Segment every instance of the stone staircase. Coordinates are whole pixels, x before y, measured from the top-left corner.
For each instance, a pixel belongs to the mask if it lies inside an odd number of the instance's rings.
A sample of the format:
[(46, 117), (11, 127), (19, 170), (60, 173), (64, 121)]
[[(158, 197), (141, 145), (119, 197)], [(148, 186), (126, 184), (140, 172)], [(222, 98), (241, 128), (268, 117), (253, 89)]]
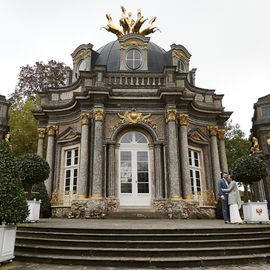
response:
[(134, 267), (151, 268), (155, 267), (164, 268), (196, 267), (222, 265), (226, 265), (270, 262), (270, 226), (244, 227), (215, 228), (211, 229), (207, 228), (193, 229), (124, 229), (112, 228), (114, 229), (58, 228), (38, 227), (31, 225), (18, 227), (17, 234), (15, 252), (16, 260), (31, 262), (46, 263), (69, 265), (81, 265), (111, 267), (122, 267), (125, 269)]
[(154, 219), (167, 219), (168, 217), (166, 213), (163, 213), (155, 211), (152, 207), (119, 207), (115, 212), (111, 212), (107, 215), (104, 217), (107, 219)]

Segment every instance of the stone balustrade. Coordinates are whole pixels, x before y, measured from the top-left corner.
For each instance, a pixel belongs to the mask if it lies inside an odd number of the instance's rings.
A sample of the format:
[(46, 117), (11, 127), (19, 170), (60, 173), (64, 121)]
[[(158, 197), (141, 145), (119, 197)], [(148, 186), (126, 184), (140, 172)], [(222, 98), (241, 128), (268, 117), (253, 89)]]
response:
[(109, 85), (123, 87), (134, 87), (138, 86), (149, 87), (157, 87), (164, 86), (165, 82), (165, 80), (164, 75), (158, 75), (150, 74), (152, 75), (134, 74), (130, 74), (126, 75), (126, 74), (121, 75), (107, 74), (105, 77), (105, 85)]

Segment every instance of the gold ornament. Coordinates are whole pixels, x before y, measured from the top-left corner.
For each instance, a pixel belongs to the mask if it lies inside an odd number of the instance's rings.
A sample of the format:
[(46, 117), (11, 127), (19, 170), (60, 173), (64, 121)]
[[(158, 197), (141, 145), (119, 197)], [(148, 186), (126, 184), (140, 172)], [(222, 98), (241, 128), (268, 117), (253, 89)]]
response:
[(178, 118), (179, 120), (179, 124), (182, 125), (186, 126), (188, 123), (188, 115), (184, 114), (180, 114)]
[(90, 50), (88, 49), (82, 49), (84, 50), (80, 50), (73, 58), (73, 61), (77, 61), (83, 58), (85, 58), (89, 56), (90, 56)]
[(47, 127), (47, 131), (46, 129), (48, 136), (54, 136), (55, 134), (56, 129), (57, 131), (57, 126), (53, 125), (48, 125)]
[(83, 125), (88, 125), (89, 123), (89, 114), (87, 113), (82, 113), (80, 116), (82, 126)]
[(106, 19), (107, 17), (108, 22), (107, 26), (103, 28), (110, 32), (114, 33), (117, 37), (128, 34), (135, 33), (145, 36), (155, 32), (159, 29), (153, 25), (156, 19), (156, 16), (151, 18), (151, 19), (146, 27), (147, 28), (141, 29), (142, 24), (148, 19), (143, 17), (139, 8), (137, 11), (137, 17), (135, 21), (132, 17), (132, 13), (126, 11), (125, 7), (121, 6), (122, 14), (122, 15), (119, 21), (120, 23), (120, 27), (113, 23), (112, 17), (111, 14), (106, 14)]
[(218, 137), (220, 140), (224, 140), (225, 139), (225, 135), (226, 131), (225, 129), (218, 129)]
[(166, 117), (165, 115), (166, 119), (166, 122), (173, 121), (177, 120), (176, 119), (176, 115), (177, 115), (176, 109), (168, 109), (166, 112)]
[(132, 124), (143, 123), (155, 129), (157, 128), (156, 124), (150, 119), (149, 118), (151, 117), (151, 113), (144, 115), (140, 112), (139, 112), (134, 108), (131, 110), (126, 112), (122, 115), (123, 114), (118, 113), (119, 118), (121, 119), (113, 128), (113, 130), (124, 124)]
[(47, 128), (38, 128), (38, 138), (39, 138), (43, 139), (45, 137), (46, 129)]
[(213, 125), (209, 125), (211, 126), (208, 126), (208, 130), (211, 136), (217, 136), (218, 132), (218, 126)]
[(93, 117), (95, 121), (103, 121), (105, 116), (105, 114), (104, 109), (100, 108), (94, 108), (92, 111), (92, 117)]

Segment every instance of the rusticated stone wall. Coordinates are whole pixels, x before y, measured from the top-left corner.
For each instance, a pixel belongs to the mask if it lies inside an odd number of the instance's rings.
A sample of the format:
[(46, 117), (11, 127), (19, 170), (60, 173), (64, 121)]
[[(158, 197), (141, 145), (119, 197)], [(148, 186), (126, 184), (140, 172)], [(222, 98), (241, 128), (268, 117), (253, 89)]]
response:
[(200, 207), (198, 203), (197, 202), (189, 201), (173, 201), (159, 200), (155, 200), (153, 203), (154, 208), (159, 212), (163, 213), (167, 213), (169, 219), (214, 219), (215, 217), (215, 207), (211, 206), (206, 206)]

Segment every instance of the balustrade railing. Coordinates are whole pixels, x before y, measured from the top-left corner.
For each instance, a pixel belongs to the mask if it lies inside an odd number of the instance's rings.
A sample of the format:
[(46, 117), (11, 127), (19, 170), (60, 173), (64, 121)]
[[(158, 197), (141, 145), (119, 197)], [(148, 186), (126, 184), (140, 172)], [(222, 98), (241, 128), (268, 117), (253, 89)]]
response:
[(121, 87), (157, 87), (164, 86), (165, 82), (165, 80), (164, 75), (148, 75), (150, 74), (145, 75), (139, 74), (125, 75), (121, 75), (107, 74), (105, 77), (105, 85), (109, 85)]

